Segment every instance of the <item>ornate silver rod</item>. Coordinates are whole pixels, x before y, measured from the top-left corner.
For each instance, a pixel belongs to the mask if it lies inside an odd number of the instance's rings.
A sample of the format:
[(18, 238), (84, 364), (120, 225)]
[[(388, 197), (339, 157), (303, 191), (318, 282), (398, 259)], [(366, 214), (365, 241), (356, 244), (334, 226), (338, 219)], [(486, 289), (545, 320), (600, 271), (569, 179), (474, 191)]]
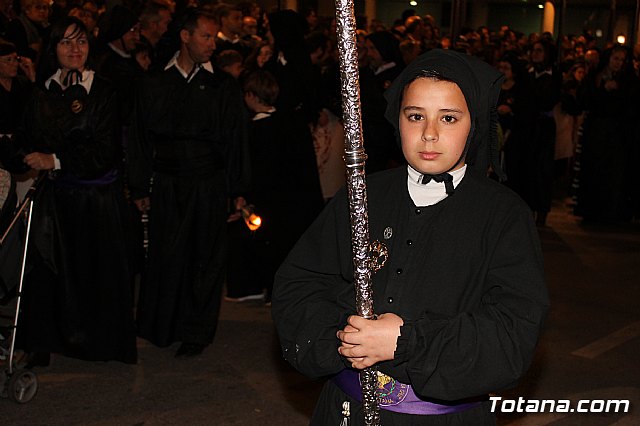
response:
[[(365, 169), (366, 156), (363, 145), (361, 115), (356, 28), (353, 0), (336, 0), (336, 13), (337, 35), (340, 63), (343, 116), (345, 132), (345, 161), (347, 169), (347, 185), (349, 197), (354, 274), (357, 314), (365, 318), (374, 318), (373, 297), (369, 256), (369, 233)], [(376, 426), (380, 424), (380, 417), (376, 391), (377, 383), (377, 370), (371, 366), (360, 373), (363, 399), (363, 413), (366, 426)]]

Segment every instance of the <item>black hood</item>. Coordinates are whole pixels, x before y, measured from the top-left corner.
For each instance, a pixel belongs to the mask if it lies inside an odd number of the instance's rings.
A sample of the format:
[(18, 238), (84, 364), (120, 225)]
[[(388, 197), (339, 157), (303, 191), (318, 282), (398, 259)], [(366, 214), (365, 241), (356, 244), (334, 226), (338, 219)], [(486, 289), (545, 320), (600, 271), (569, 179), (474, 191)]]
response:
[(388, 103), (385, 116), (394, 127), (399, 136), (399, 117), (404, 87), (427, 72), (431, 72), (456, 83), (460, 88), (464, 96), (471, 115), (471, 127), (466, 146), (466, 163), (478, 169), (486, 169), (490, 163), (497, 173), (501, 174), (498, 164), (497, 125), (497, 115), (496, 106), (504, 75), (478, 58), (450, 50), (434, 49), (413, 60), (396, 79), (385, 93), (385, 97)]

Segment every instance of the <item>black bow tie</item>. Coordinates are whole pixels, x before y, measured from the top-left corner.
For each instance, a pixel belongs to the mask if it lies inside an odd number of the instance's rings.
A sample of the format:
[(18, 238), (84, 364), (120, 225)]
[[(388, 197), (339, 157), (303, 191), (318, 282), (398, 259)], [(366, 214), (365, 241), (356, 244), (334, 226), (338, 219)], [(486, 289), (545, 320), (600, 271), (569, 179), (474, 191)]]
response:
[(65, 78), (62, 83), (66, 87), (68, 87), (75, 84), (79, 84), (81, 83), (83, 79), (82, 74), (79, 70), (75, 69), (73, 69), (68, 72)]
[(444, 182), (445, 186), (446, 193), (449, 195), (453, 194), (455, 190), (453, 184), (453, 176), (448, 173), (441, 173), (433, 175), (428, 174), (424, 174), (421, 179), (421, 184), (426, 184), (433, 180), (436, 182), (440, 183)]

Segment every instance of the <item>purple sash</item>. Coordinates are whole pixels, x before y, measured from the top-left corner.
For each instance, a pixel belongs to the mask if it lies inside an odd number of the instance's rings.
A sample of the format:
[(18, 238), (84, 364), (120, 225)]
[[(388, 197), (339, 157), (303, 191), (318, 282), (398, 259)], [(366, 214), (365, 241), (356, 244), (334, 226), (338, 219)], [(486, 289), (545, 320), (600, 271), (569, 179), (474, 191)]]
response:
[(81, 179), (74, 176), (67, 175), (55, 178), (54, 181), (56, 185), (65, 187), (69, 188), (76, 187), (80, 187), (101, 186), (110, 184), (116, 181), (118, 177), (118, 173), (117, 169), (112, 169), (102, 176), (94, 179)]
[[(379, 399), (379, 405), (381, 409), (400, 413), (422, 415), (437, 415), (455, 413), (459, 412), (479, 406), (483, 402), (478, 400), (449, 405), (440, 404), (432, 402), (419, 398), (414, 392), (411, 386), (400, 382), (386, 375), (378, 375), (378, 386), (377, 390)], [(332, 378), (333, 382), (345, 393), (358, 401), (362, 402), (362, 394), (359, 374), (356, 370), (345, 369)]]

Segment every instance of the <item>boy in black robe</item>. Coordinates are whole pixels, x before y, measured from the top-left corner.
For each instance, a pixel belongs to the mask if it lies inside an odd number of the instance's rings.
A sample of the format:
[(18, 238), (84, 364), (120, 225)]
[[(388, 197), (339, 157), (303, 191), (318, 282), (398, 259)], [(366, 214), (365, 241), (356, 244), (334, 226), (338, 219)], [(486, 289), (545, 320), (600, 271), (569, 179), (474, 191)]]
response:
[(320, 212), (324, 205), (311, 133), (305, 121), (291, 111), (283, 111), (274, 107), (280, 89), (275, 78), (268, 71), (255, 71), (246, 77), (244, 82), (245, 102), (250, 110), (255, 113), (249, 127), (249, 141), (253, 180), (249, 198), (256, 207), (256, 212), (262, 216), (263, 222), (260, 228), (251, 235), (246, 227), (238, 222), (230, 224), (236, 240), (231, 242), (231, 249), (228, 280), (228, 299), (235, 301), (246, 300), (266, 289), (266, 302), (270, 301), (274, 276), (277, 269), (298, 239)]
[(178, 341), (182, 343), (175, 356), (194, 356), (199, 354), (214, 338), (225, 271), (227, 246), (226, 227), (229, 197), (235, 198), (235, 208), (242, 208), (245, 199), (238, 195), (245, 192), (248, 175), (247, 119), (240, 89), (235, 80), (219, 70), (214, 72), (209, 60), (215, 48), (214, 41), (218, 26), (209, 14), (197, 11), (187, 17), (180, 33), (181, 48), (161, 73), (144, 82), (138, 98), (132, 139), (127, 153), (129, 184), (135, 204), (142, 211), (150, 208), (150, 218), (148, 267), (141, 286), (137, 317), (139, 335), (162, 348)]
[[(469, 425), (496, 424), (487, 394), (513, 385), (528, 368), (548, 306), (538, 237), (528, 206), (510, 190), (487, 177), (487, 165), (496, 137), (493, 118), (502, 75), (478, 59), (451, 51), (433, 50), (414, 60), (393, 83), (386, 96), (389, 103), (386, 116), (400, 134), (403, 153), (410, 165), (375, 174), (368, 177), (368, 213), (371, 239), (385, 243), (389, 250), (386, 265), (372, 277), (374, 305), (379, 315), (376, 321), (356, 317), (348, 203), (345, 190), (337, 195), (297, 244), (275, 276), (273, 311), (285, 358), (298, 370), (311, 377), (329, 377), (313, 415), (311, 425), (338, 425), (347, 417), (355, 424), (362, 424), (363, 418), (357, 371), (376, 364), (382, 425)], [(342, 415), (346, 404), (350, 415)]]

